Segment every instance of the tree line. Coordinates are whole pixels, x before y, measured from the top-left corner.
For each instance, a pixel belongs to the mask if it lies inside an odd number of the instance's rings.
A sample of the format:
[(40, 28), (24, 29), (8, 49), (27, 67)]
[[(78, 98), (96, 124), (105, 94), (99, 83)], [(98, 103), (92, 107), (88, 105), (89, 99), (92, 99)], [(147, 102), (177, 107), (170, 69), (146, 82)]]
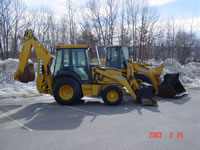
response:
[(101, 46), (116, 45), (127, 45), (135, 49), (135, 59), (141, 60), (141, 61), (153, 58), (159, 59), (172, 58), (178, 59), (181, 63), (185, 63), (189, 58), (198, 59), (200, 55), (199, 52), (200, 40), (193, 30), (192, 25), (190, 30), (182, 29), (176, 26), (174, 19), (170, 19), (163, 25), (160, 20), (159, 13), (153, 8), (148, 5), (147, 1), (143, 0), (89, 0), (85, 2), (84, 6), (80, 8), (76, 8), (72, 0), (65, 0), (65, 12), (63, 12), (63, 16), (56, 16), (50, 8), (35, 8), (31, 10), (27, 8), (26, 3), (22, 0), (0, 0), (0, 58), (5, 59), (10, 57), (14, 58), (18, 56), (19, 52), (21, 39), (26, 28), (27, 29), (32, 29), (39, 40), (49, 49), (51, 53), (55, 53), (54, 47), (56, 43), (63, 43), (74, 44), (78, 43), (83, 44), (89, 44)]

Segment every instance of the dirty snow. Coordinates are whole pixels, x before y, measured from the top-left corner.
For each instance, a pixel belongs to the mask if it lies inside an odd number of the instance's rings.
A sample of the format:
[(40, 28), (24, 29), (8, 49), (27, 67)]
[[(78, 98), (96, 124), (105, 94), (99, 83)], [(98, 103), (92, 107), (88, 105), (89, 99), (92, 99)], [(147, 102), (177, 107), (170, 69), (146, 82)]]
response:
[[(35, 84), (35, 82), (31, 82), (26, 84), (18, 82), (13, 80), (13, 75), (16, 70), (18, 64), (18, 60), (9, 58), (10, 59), (4, 60), (5, 61), (0, 60), (0, 99), (2, 99), (8, 97), (28, 97), (33, 96), (40, 95), (37, 90)], [(185, 65), (181, 65), (180, 63), (175, 60), (169, 59), (164, 60), (166, 61), (157, 61), (153, 59), (148, 61), (148, 63), (153, 64), (151, 65), (156, 66), (162, 63), (164, 63), (165, 67), (164, 73), (175, 73), (179, 72), (180, 74), (180, 79), (185, 86), (191, 88), (196, 87), (200, 87), (200, 63), (195, 62), (191, 62)]]

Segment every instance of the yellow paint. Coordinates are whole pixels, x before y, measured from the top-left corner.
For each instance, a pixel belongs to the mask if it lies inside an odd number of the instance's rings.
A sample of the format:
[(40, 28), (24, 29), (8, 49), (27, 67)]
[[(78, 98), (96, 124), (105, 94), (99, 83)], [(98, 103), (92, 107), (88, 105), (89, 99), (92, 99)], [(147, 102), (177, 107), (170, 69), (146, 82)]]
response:
[(118, 85), (126, 89), (128, 94), (130, 94), (133, 98), (134, 99), (136, 100), (136, 95), (134, 90), (129, 82), (129, 80), (127, 80), (127, 78), (123, 76), (121, 71), (120, 69), (106, 68), (96, 67), (93, 71), (94, 76), (97, 76), (98, 74), (103, 77), (103, 80), (98, 80), (98, 83), (103, 84), (106, 86), (107, 85), (111, 85), (113, 84)]
[(25, 34), (23, 38), (22, 46), (21, 51), (19, 57), (19, 62), (17, 70), (14, 75), (14, 79), (19, 81), (20, 80), (20, 76), (24, 73), (25, 66), (27, 65), (28, 61), (28, 60), (31, 56), (32, 47), (33, 48), (34, 48), (37, 59), (38, 60), (42, 60), (43, 62), (44, 68), (44, 72), (43, 74), (39, 74), (39, 72), (37, 72), (37, 77), (36, 82), (37, 88), (40, 93), (51, 94), (52, 94), (52, 76), (50, 71), (49, 70), (50, 65), (53, 58), (47, 49), (34, 37), (33, 32), (32, 30), (26, 30)]
[(119, 98), (119, 93), (117, 91), (113, 90), (112, 90), (108, 92), (106, 96), (107, 100), (112, 103), (116, 102)]
[(74, 94), (73, 88), (69, 85), (62, 85), (64, 86), (60, 87), (59, 91), (59, 95), (62, 99), (66, 101), (70, 101)]
[(56, 44), (56, 49), (59, 49), (66, 48), (72, 49), (75, 48), (73, 49), (78, 48), (89, 48), (89, 46), (84, 44), (66, 44), (62, 43), (57, 45)]
[(98, 96), (100, 94), (101, 88), (103, 86), (96, 84), (83, 84), (81, 85), (82, 87), (82, 91), (84, 96)]
[(132, 63), (132, 67), (135, 72), (138, 73), (142, 74), (149, 78), (152, 83), (153, 86), (157, 95), (160, 83), (160, 77), (163, 71), (164, 66), (162, 63), (160, 66), (153, 68), (151, 68), (146, 65), (141, 64), (137, 63)]

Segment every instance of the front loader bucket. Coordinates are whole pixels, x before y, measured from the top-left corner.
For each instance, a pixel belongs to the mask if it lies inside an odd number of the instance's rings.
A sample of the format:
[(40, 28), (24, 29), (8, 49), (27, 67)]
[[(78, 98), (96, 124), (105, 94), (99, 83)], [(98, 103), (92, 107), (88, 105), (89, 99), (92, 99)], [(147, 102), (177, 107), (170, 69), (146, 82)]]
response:
[(173, 74), (167, 74), (164, 76), (164, 80), (161, 84), (159, 88), (159, 91), (158, 96), (165, 98), (178, 98), (183, 96), (186, 95), (186, 91), (179, 79), (179, 73), (175, 73)]
[(15, 79), (21, 82), (26, 83), (32, 81), (34, 81), (35, 77), (34, 66), (32, 63), (28, 63), (30, 64), (27, 64), (25, 68), (24, 69), (24, 70), (23, 74), (19, 74), (17, 71), (15, 74)]

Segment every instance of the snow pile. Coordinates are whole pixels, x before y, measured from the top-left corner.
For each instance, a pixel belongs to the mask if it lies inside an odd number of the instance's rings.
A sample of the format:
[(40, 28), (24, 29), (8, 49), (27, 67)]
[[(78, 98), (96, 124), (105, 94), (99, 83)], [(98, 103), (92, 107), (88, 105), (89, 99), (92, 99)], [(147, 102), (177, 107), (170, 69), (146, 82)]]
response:
[(173, 59), (167, 59), (163, 62), (165, 66), (165, 72), (170, 73), (174, 73), (181, 72), (181, 71), (183, 67), (179, 62)]
[(6, 83), (0, 84), (0, 100), (6, 98), (24, 97), (30, 97), (39, 96), (42, 94), (38, 93), (38, 92), (35, 86), (35, 84), (31, 83), (25, 84), (15, 81), (17, 82), (10, 83)]
[(167, 73), (180, 73), (180, 79), (183, 84), (188, 87), (200, 87), (200, 63), (198, 62), (191, 62), (185, 65), (181, 65), (177, 60), (171, 59), (167, 59), (164, 61), (157, 60), (153, 59), (152, 59), (147, 62), (153, 65), (153, 66), (157, 66), (163, 63), (165, 66), (164, 70), (164, 74)]
[(2, 61), (0, 59), (0, 72), (13, 73), (15, 72), (18, 64), (18, 60), (17, 59), (13, 59), (9, 58), (9, 59)]
[(18, 65), (18, 61), (17, 59), (13, 59), (9, 58), (10, 59), (4, 60), (5, 61), (0, 60), (0, 82), (1, 84), (5, 83), (9, 83), (14, 82), (13, 78), (14, 72), (15, 72)]
[(5, 61), (0, 60), (0, 99), (2, 99), (8, 97), (14, 97), (12, 96), (19, 97), (23, 97), (37, 95), (39, 94), (35, 86), (35, 82), (31, 82), (26, 84), (18, 82), (13, 80), (14, 73), (16, 70), (18, 65), (18, 61), (17, 59), (13, 59), (9, 58), (10, 59), (4, 60)]
[(184, 66), (183, 67), (181, 71), (182, 75), (182, 81), (186, 86), (193, 87), (200, 87), (200, 63), (198, 62), (191, 62), (189, 63)]

